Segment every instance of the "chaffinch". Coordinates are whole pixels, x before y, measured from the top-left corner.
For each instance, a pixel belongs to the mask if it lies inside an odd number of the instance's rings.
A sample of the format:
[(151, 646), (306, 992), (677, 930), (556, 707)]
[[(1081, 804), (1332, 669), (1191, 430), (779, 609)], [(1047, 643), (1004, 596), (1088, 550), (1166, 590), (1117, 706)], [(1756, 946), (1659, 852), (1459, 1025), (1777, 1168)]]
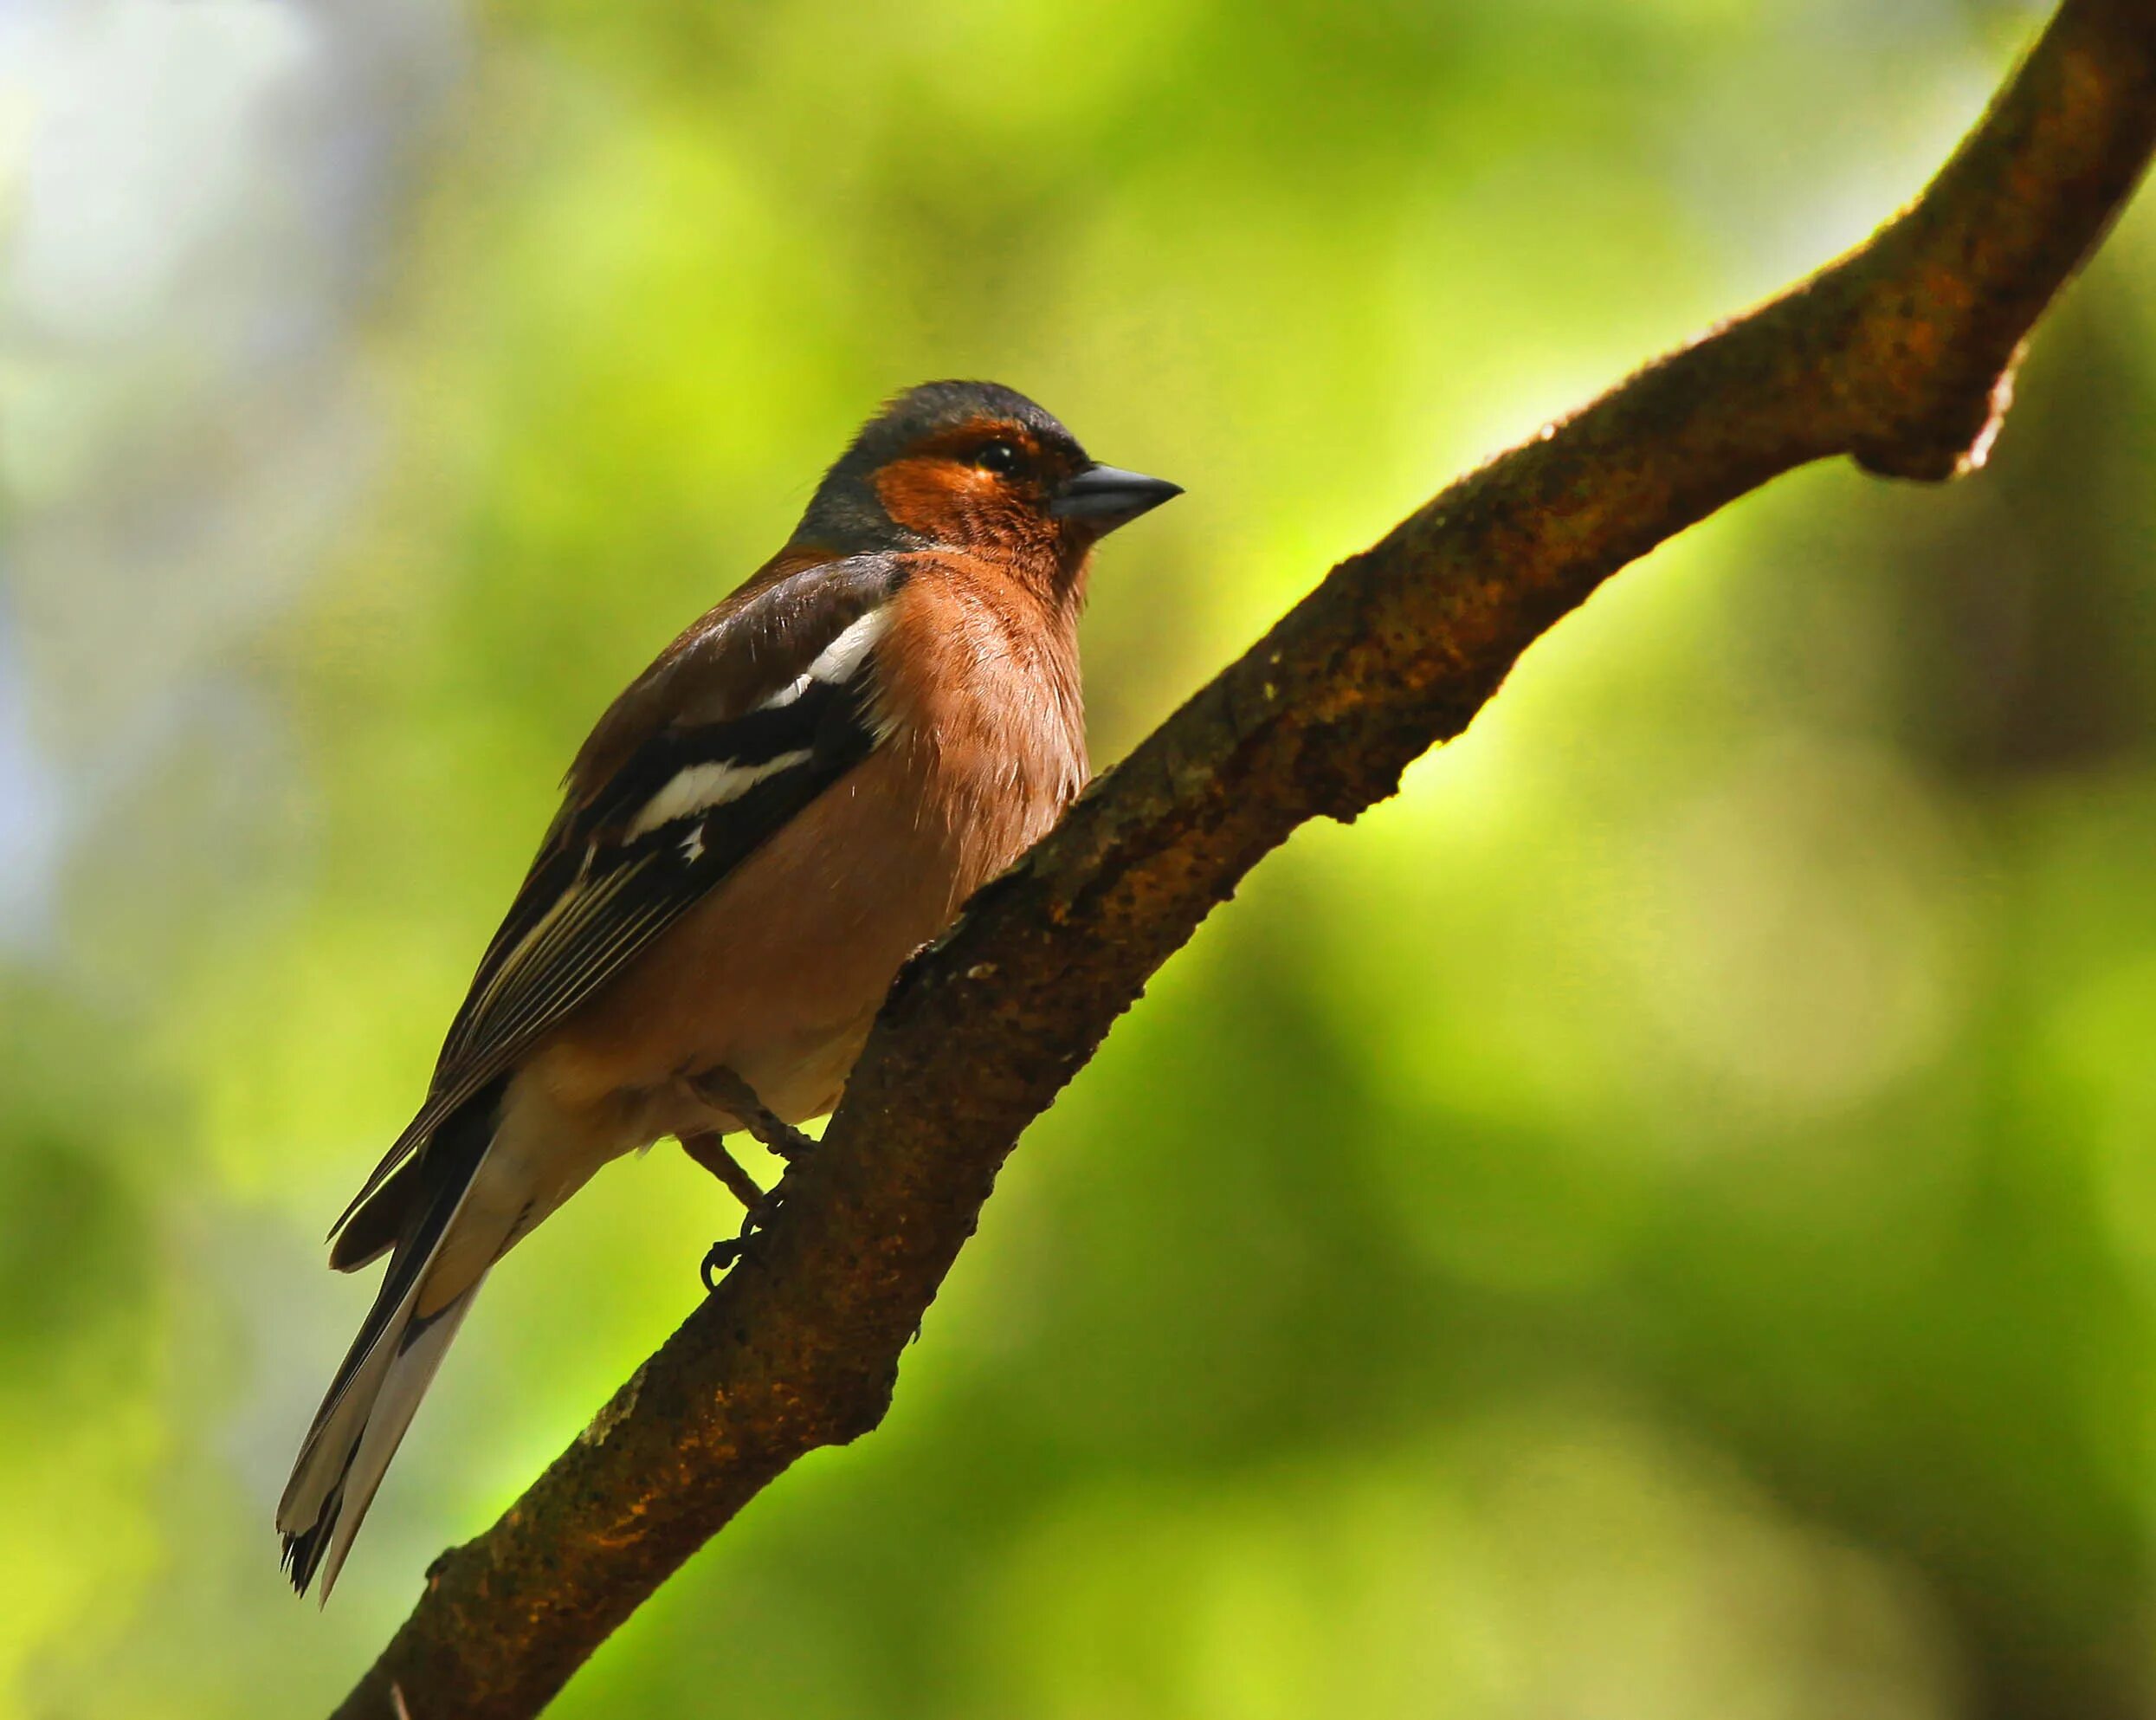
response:
[(673, 1135), (749, 1202), (758, 1195), (719, 1142), (743, 1128), (783, 1147), (795, 1125), (833, 1109), (888, 986), (906, 957), (949, 924), (965, 899), (1046, 831), (1088, 775), (1075, 630), (1098, 539), (1180, 492), (1178, 485), (1095, 463), (1056, 418), (1017, 392), (988, 383), (938, 382), (903, 393), (868, 424), (823, 479), (789, 543), (739, 589), (684, 631), (603, 715), (568, 770), (565, 800), (449, 1030), (423, 1105), (332, 1229), (332, 1265), (348, 1271), (389, 1254), (386, 1278), (311, 1426), (277, 1512), (287, 1571), (302, 1594), (319, 1574), (326, 1599), (382, 1477), (472, 1298), (494, 1263), (610, 1160)]

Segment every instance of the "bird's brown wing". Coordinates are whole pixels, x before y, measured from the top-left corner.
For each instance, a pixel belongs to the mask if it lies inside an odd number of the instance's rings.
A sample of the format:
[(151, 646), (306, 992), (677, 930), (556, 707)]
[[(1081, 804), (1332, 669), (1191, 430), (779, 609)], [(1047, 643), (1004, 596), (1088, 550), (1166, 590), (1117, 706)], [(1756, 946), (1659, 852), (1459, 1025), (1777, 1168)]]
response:
[[(752, 585), (690, 630), (622, 696), (571, 771), (567, 800), (478, 969), (446, 1038), (426, 1102), (332, 1229), (333, 1235), (443, 1121), (484, 1088), (876, 745), (875, 646), (904, 569), (894, 557), (868, 556), (833, 561)], [(634, 706), (636, 733), (623, 734), (623, 708)]]

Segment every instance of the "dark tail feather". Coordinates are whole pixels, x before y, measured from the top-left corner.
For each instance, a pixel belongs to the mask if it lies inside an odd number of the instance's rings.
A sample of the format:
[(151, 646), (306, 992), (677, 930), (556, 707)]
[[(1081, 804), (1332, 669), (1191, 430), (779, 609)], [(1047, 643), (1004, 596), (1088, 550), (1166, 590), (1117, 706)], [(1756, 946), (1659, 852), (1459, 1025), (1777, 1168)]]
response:
[(277, 1525), (283, 1536), (283, 1567), (302, 1594), (320, 1571), (325, 1600), (387, 1465), (467, 1308), (477, 1283), (423, 1319), (416, 1317), (419, 1292), (494, 1135), (503, 1082), (497, 1082), (457, 1110), (423, 1149), (410, 1191), (409, 1226), (397, 1242), (383, 1284), (314, 1418), (277, 1511)]
[(426, 1161), (417, 1154), (397, 1168), (372, 1195), (353, 1208), (333, 1234), (330, 1263), (332, 1270), (342, 1272), (357, 1271), (388, 1252), (411, 1232), (429, 1194)]
[(341, 1477), (325, 1500), (320, 1516), (313, 1525), (297, 1534), (283, 1535), (281, 1564), (297, 1593), (304, 1596), (312, 1582), (329, 1545), (329, 1536), (341, 1510), (344, 1484)]

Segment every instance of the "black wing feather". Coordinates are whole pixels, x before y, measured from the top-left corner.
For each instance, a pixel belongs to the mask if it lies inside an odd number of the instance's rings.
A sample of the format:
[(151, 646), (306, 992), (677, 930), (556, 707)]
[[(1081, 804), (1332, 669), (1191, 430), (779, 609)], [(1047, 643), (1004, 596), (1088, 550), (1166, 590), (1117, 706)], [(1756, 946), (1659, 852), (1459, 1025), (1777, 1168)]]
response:
[[(582, 802), (565, 807), (484, 957), (445, 1041), (427, 1102), (337, 1222), (332, 1235), (445, 1119), (506, 1070), (530, 1044), (587, 999), (743, 861), (875, 747), (874, 651), (842, 682), (810, 681), (790, 697), (722, 721), (660, 729)], [(722, 674), (732, 652), (769, 658), (773, 616), (758, 612), (769, 604), (788, 608), (786, 664), (804, 675), (824, 648), (894, 590), (900, 572), (890, 560), (863, 559), (778, 583), (725, 618), (693, 648), (717, 659), (713, 672)], [(803, 753), (722, 805), (689, 812), (631, 836), (638, 813), (685, 770), (713, 762), (764, 766)]]

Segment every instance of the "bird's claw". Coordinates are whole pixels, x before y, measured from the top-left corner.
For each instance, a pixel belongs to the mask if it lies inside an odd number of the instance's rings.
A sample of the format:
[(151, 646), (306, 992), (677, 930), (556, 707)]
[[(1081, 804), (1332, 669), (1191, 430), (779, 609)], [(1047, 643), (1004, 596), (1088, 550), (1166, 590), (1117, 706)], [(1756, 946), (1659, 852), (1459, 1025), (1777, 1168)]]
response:
[(714, 1243), (705, 1255), (699, 1269), (707, 1293), (716, 1290), (719, 1277), (745, 1258), (753, 1236), (766, 1228), (783, 1204), (778, 1190), (774, 1187), (746, 1212), (739, 1231), (734, 1238)]
[[(715, 1290), (719, 1277), (743, 1258), (753, 1234), (767, 1226), (783, 1203), (778, 1187), (762, 1192), (726, 1150), (717, 1131), (706, 1131), (682, 1136), (683, 1148), (743, 1200), (746, 1210), (740, 1231), (733, 1239), (715, 1243), (704, 1257), (699, 1271), (707, 1293)], [(700, 1099), (732, 1116), (752, 1136), (790, 1167), (805, 1159), (816, 1142), (767, 1109), (747, 1083), (729, 1068), (720, 1066), (687, 1078), (687, 1086)]]
[(720, 1279), (741, 1257), (746, 1245), (744, 1238), (736, 1238), (714, 1243), (704, 1256), (700, 1267), (700, 1277), (707, 1294), (716, 1291)]

